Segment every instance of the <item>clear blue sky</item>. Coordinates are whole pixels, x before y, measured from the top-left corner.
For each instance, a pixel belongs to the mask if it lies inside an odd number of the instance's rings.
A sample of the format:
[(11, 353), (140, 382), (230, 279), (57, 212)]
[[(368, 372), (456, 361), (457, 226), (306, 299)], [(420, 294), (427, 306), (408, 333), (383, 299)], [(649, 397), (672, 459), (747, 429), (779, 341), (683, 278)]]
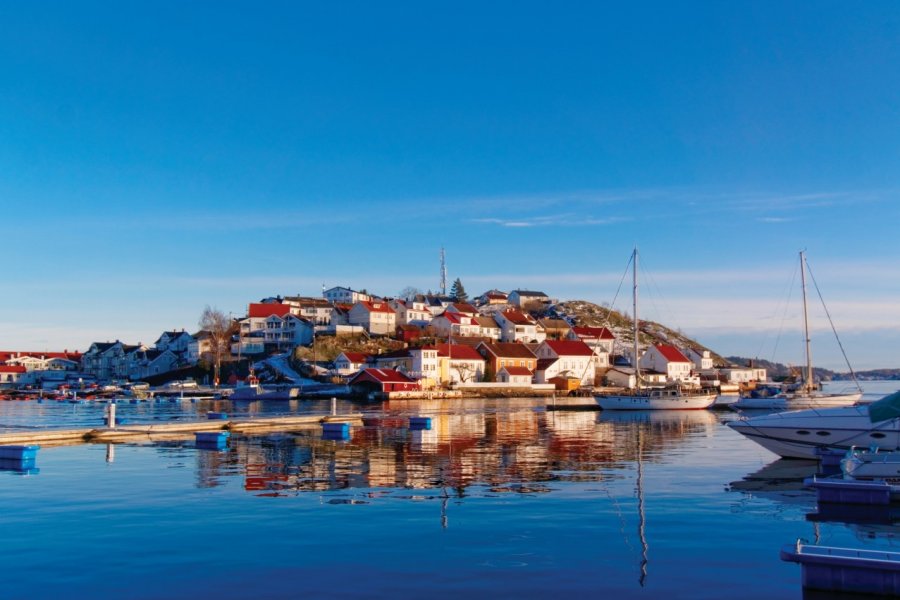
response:
[[(274, 294), (319, 294), (323, 285), (347, 285), (390, 296), (406, 286), (437, 289), (440, 246), (446, 247), (451, 280), (459, 276), (471, 294), (488, 289), (539, 288), (556, 297), (611, 302), (632, 246), (637, 245), (659, 294), (642, 309), (646, 316), (680, 328), (720, 352), (795, 362), (803, 359), (798, 335), (799, 302), (785, 303), (798, 250), (805, 249), (851, 360), (856, 368), (900, 367), (900, 248), (896, 234), (900, 211), (900, 4), (873, 2), (567, 3), (465, 3), (8, 2), (0, 4), (0, 197), (5, 257), (0, 298), (0, 345), (5, 349), (85, 349), (93, 340), (153, 341), (163, 329), (194, 328), (206, 303), (238, 315), (250, 301)], [(842, 367), (831, 333), (818, 329), (813, 338), (820, 366)]]

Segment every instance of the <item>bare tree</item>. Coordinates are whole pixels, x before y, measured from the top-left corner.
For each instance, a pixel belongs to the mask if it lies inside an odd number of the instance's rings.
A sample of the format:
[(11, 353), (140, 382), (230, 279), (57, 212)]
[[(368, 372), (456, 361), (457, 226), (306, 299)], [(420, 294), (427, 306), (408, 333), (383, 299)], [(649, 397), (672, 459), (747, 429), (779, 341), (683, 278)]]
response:
[(214, 385), (219, 386), (222, 357), (231, 352), (229, 346), (233, 328), (232, 320), (223, 312), (207, 305), (201, 315), (199, 322), (200, 329), (209, 332), (210, 349), (214, 364)]
[(421, 295), (422, 291), (415, 287), (411, 286), (407, 286), (402, 289), (399, 293), (398, 297), (405, 300), (413, 300), (417, 295)]
[(473, 378), (474, 373), (469, 364), (465, 363), (459, 363), (453, 367), (457, 373), (461, 383), (465, 383), (469, 381)]

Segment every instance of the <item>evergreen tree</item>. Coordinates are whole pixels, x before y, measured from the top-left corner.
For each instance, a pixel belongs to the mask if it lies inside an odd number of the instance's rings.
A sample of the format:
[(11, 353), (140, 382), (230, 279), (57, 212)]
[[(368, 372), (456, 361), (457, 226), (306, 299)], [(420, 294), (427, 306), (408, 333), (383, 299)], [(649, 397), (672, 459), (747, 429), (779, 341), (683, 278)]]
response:
[(452, 297), (458, 302), (463, 303), (468, 301), (468, 296), (466, 292), (464, 287), (459, 278), (457, 278), (453, 283), (451, 288), (450, 295)]

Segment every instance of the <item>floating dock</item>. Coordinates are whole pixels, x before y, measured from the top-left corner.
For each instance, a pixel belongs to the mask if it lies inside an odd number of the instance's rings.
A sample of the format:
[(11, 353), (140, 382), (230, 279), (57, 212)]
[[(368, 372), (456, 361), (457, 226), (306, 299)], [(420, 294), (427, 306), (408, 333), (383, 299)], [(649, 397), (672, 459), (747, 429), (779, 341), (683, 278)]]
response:
[(799, 542), (784, 546), (781, 551), (781, 560), (799, 563), (802, 567), (802, 584), (804, 588), (822, 591), (896, 596), (900, 595), (900, 553), (872, 550), (851, 549), (803, 544)]
[(274, 432), (287, 432), (319, 428), (325, 423), (346, 423), (354, 425), (362, 425), (362, 414), (346, 414), (344, 415), (309, 415), (246, 419), (207, 419), (201, 421), (127, 425), (111, 428), (93, 428), (60, 430), (54, 429), (39, 431), (32, 430), (6, 433), (0, 433), (0, 446), (39, 444), (45, 446), (73, 445), (87, 443), (103, 443), (156, 441), (194, 438), (196, 433), (224, 431), (248, 435), (258, 435)]

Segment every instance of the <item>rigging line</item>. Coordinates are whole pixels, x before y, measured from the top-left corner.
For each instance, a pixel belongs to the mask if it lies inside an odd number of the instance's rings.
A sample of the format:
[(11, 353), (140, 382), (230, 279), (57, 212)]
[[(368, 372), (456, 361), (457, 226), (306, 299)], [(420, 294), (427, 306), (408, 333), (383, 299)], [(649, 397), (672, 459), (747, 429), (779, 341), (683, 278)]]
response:
[(825, 304), (824, 299), (817, 284), (816, 280), (808, 264), (808, 260), (804, 259), (806, 263), (806, 267), (817, 293), (836, 339), (839, 347), (849, 370), (853, 381), (856, 385), (859, 391), (863, 391), (856, 377), (856, 375), (850, 363), (841, 341), (836, 330), (829, 311)]
[[(641, 261), (640, 270), (645, 280), (649, 282), (648, 290), (650, 293), (650, 302), (657, 314), (671, 323), (676, 323), (674, 313), (667, 304), (661, 291), (655, 280), (644, 267), (646, 260)], [(658, 296), (662, 309), (656, 303), (656, 297)], [(656, 296), (654, 296), (654, 291)]]
[[(774, 320), (778, 315), (782, 311), (782, 320), (778, 335), (775, 340), (775, 346), (777, 349), (777, 342), (783, 327), (787, 309), (789, 305), (793, 287), (793, 282), (796, 278), (796, 271), (797, 267), (794, 260), (793, 269), (793, 276), (786, 290), (786, 298), (784, 294), (776, 306), (771, 318)], [(763, 337), (758, 351), (755, 356), (757, 360), (763, 352), (765, 347), (769, 340), (769, 335), (767, 332)]]
[(606, 319), (603, 326), (609, 328), (611, 324), (610, 319), (613, 308), (620, 292), (623, 284), (628, 274), (633, 258), (633, 254), (631, 254), (627, 263), (625, 270), (617, 288), (616, 292), (607, 312)]
[(784, 328), (787, 317), (787, 313), (789, 309), (791, 298), (796, 282), (797, 276), (800, 268), (795, 264), (790, 285), (788, 289), (788, 294), (784, 306), (784, 310), (778, 332), (772, 352), (771, 359), (772, 363), (776, 362), (777, 350)]

